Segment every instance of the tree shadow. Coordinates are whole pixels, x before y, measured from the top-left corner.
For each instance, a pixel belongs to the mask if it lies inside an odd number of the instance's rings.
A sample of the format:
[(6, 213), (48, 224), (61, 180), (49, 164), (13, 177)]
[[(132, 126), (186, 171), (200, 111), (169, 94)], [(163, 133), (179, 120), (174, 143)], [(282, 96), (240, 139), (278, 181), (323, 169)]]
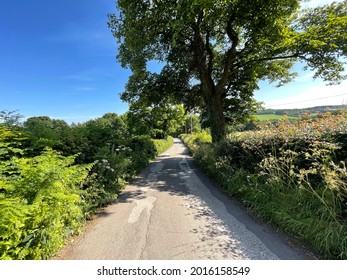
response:
[[(118, 196), (117, 203), (130, 203), (134, 201), (147, 198), (147, 193), (154, 191), (163, 192), (171, 196), (178, 196), (182, 197), (188, 209), (188, 213), (194, 220), (194, 224), (190, 232), (196, 235), (199, 241), (189, 246), (183, 246), (181, 250), (188, 251), (186, 250), (203, 252), (203, 258), (211, 259), (215, 259), (222, 256), (225, 259), (278, 259), (277, 255), (284, 259), (304, 259), (300, 254), (292, 253), (288, 255), (282, 253), (282, 249), (274, 250), (268, 250), (272, 242), (278, 243), (279, 248), (285, 244), (272, 238), (274, 234), (270, 233), (261, 240), (266, 242), (261, 242), (257, 236), (261, 232), (267, 234), (268, 229), (254, 222), (239, 205), (232, 199), (226, 196), (221, 188), (200, 172), (196, 167), (192, 158), (188, 156), (188, 149), (177, 149), (177, 153), (173, 156), (163, 154), (154, 161), (129, 184), (129, 190), (126, 189)], [(271, 252), (276, 250), (276, 254)]]

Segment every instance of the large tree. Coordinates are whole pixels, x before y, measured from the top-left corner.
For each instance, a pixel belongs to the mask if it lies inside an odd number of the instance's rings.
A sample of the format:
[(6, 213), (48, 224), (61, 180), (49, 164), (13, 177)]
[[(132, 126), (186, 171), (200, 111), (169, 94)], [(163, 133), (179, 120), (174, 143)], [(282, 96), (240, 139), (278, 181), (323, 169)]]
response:
[[(173, 95), (190, 106), (201, 106), (206, 112), (214, 142), (224, 137), (226, 123), (238, 115), (237, 111), (250, 109), (244, 104), (251, 104), (253, 93), (258, 87), (258, 82), (263, 79), (278, 81), (280, 85), (291, 81), (296, 74), (290, 72), (293, 65), (298, 61), (304, 63), (308, 69), (315, 71), (315, 77), (334, 83), (342, 80), (347, 49), (347, 0), (312, 9), (300, 10), (300, 0), (117, 0), (118, 14), (109, 15), (109, 25), (119, 44), (119, 52), (117, 58), (121, 65), (132, 69), (132, 75), (122, 96), (125, 100), (132, 101), (143, 94), (143, 88), (157, 82), (159, 78), (164, 79), (168, 90), (160, 93)], [(164, 62), (162, 72), (154, 77), (147, 69), (147, 63), (154, 60)]]

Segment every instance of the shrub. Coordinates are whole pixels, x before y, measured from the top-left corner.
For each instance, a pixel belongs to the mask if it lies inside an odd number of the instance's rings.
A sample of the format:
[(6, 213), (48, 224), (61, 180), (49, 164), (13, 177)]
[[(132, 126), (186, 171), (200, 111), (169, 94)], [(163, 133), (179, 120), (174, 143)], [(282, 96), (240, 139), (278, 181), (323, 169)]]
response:
[(128, 179), (130, 179), (134, 174), (131, 158), (132, 150), (125, 146), (121, 145), (116, 148), (105, 146), (99, 149), (95, 156), (95, 161), (93, 167), (86, 180), (83, 188), (85, 191), (84, 198), (86, 202), (86, 207), (85, 211), (87, 215), (93, 212), (98, 208), (106, 205), (117, 198), (118, 194)]
[(1, 181), (0, 208), (0, 259), (46, 259), (54, 253), (63, 243), (67, 236), (77, 231), (84, 220), (82, 209), (83, 202), (80, 195), (80, 185), (86, 177), (91, 166), (89, 165), (81, 166), (73, 165), (74, 157), (64, 157), (52, 150), (47, 150), (42, 155), (31, 158), (12, 159), (8, 165), (17, 171), (10, 177), (3, 167), (0, 177)]
[(153, 142), (155, 147), (156, 153), (157, 156), (169, 149), (174, 143), (173, 139), (170, 135), (168, 138), (164, 139), (152, 139), (152, 143)]
[(226, 140), (216, 144), (197, 144), (194, 140), (196, 136), (181, 135), (189, 147), (201, 168), (220, 183), (230, 195), (238, 198), (255, 213), (275, 225), (281, 230), (298, 238), (314, 247), (324, 258), (339, 259), (347, 259), (347, 186), (346, 153), (347, 117), (345, 111), (335, 115), (327, 114), (318, 118), (305, 117), (299, 121), (289, 122), (284, 120), (274, 124), (265, 124), (257, 130), (231, 134)]
[[(58, 137), (35, 137), (35, 133), (41, 132), (40, 127), (31, 131), (32, 135), (24, 132), (19, 128), (0, 125), (0, 259), (48, 259), (63, 244), (66, 237), (78, 231), (85, 219), (99, 207), (107, 204), (114, 200), (126, 182), (147, 165), (150, 161), (170, 147), (173, 143), (173, 138), (154, 140), (146, 136), (138, 136), (126, 139), (121, 139), (125, 133), (124, 128), (119, 117), (112, 114), (107, 114), (96, 122), (90, 122), (86, 125), (79, 125), (67, 130)], [(78, 155), (64, 156), (60, 153), (71, 155), (72, 151), (79, 151)], [(60, 152), (54, 151), (46, 146), (58, 148)], [(76, 161), (89, 164), (75, 165)], [(51, 123), (51, 119), (45, 118), (37, 120), (47, 120)], [(56, 139), (63, 135), (65, 139)], [(53, 128), (50, 132), (55, 132)]]

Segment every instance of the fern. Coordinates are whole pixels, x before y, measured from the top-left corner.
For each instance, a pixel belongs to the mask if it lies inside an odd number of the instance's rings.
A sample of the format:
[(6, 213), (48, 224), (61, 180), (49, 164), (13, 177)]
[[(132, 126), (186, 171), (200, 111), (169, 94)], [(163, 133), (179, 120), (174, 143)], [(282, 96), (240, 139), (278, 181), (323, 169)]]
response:
[(62, 246), (66, 237), (77, 231), (84, 221), (83, 207), (84, 203), (81, 197), (81, 187), (92, 165), (73, 165), (75, 156), (63, 157), (58, 152), (48, 149), (41, 155), (31, 158), (13, 158), (9, 164), (17, 170), (16, 179), (8, 174), (0, 173), (0, 187), (3, 191), (0, 198), (0, 253), (1, 259), (46, 259)]

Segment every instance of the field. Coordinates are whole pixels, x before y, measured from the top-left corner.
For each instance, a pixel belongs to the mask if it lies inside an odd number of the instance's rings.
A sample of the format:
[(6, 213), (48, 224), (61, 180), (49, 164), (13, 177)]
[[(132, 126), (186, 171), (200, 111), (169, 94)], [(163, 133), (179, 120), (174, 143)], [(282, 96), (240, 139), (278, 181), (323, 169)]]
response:
[(270, 114), (254, 114), (256, 115), (252, 115), (260, 122), (268, 120), (270, 121), (282, 119), (297, 119), (297, 117), (286, 116), (282, 115)]

